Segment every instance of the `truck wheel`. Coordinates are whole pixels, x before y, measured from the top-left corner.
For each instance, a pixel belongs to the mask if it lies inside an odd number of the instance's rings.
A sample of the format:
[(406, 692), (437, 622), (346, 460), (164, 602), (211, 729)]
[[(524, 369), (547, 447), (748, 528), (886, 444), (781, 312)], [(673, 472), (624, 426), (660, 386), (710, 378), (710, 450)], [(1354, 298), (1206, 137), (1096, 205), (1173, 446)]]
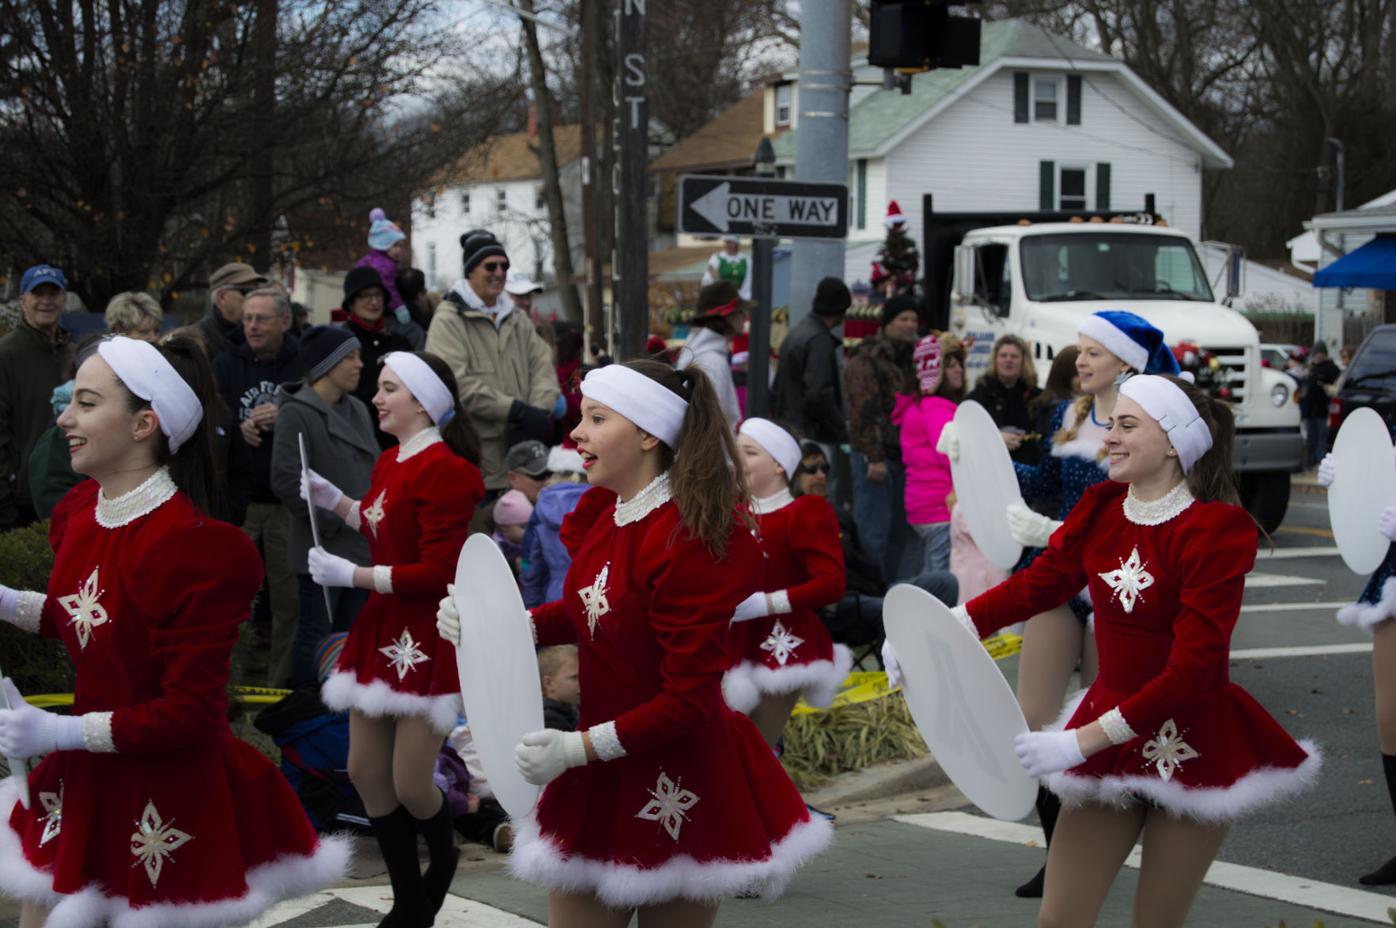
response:
[(1243, 505), (1267, 533), (1272, 533), (1279, 528), (1287, 511), (1290, 492), (1290, 473), (1283, 471), (1266, 471), (1240, 473), (1240, 492)]

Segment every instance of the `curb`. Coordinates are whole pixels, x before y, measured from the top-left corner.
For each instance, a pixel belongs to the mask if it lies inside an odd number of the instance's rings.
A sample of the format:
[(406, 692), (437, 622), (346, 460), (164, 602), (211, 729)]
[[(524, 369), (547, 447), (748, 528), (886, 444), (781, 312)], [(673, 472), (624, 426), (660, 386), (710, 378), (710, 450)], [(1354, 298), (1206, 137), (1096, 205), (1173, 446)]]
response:
[(881, 765), (844, 774), (807, 795), (806, 800), (809, 804), (822, 808), (891, 797), (900, 794), (924, 790), (949, 784), (950, 780), (933, 756), (929, 755), (923, 757)]
[(1327, 491), (1325, 487), (1319, 486), (1316, 482), (1306, 481), (1292, 480), (1291, 485), (1291, 492), (1296, 492), (1308, 495), (1321, 495), (1326, 497)]

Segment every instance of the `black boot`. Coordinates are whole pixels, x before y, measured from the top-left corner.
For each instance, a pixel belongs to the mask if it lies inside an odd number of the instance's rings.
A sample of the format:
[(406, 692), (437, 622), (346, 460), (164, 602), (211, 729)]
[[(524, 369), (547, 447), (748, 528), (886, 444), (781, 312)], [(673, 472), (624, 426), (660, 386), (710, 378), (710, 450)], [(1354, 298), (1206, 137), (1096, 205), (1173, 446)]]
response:
[(427, 820), (414, 819), (416, 826), (425, 839), (430, 854), (428, 866), (422, 879), (422, 883), (428, 909), (433, 916), (440, 910), (448, 891), (456, 870), (460, 853), (455, 843), (453, 823), (448, 803), (443, 794), (441, 806), (436, 814)]
[[(1036, 801), (1036, 806), (1046, 843), (1049, 847), (1061, 806), (1058, 797), (1040, 785)], [(1045, 879), (1045, 864), (1030, 880), (1015, 889), (1015, 895), (1021, 898), (1042, 898)]]
[[(1396, 858), (1395, 856), (1378, 869), (1359, 878), (1359, 882), (1364, 885), (1379, 886), (1396, 884)], [(1382, 753), (1382, 765), (1388, 791), (1394, 810), (1396, 810), (1396, 755), (1390, 755)]]
[(433, 913), (426, 908), (422, 877), (418, 858), (416, 821), (406, 809), (400, 806), (394, 812), (382, 817), (370, 817), (370, 822), (387, 866), (394, 899), (392, 909), (379, 923), (379, 928), (429, 928), (433, 923)]

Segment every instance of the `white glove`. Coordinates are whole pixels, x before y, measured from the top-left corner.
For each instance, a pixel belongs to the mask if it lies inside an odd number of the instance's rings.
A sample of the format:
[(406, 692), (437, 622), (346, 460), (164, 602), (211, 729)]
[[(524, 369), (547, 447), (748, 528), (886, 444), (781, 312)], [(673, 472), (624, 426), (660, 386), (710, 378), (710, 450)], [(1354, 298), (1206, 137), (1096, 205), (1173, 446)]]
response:
[(1085, 758), (1080, 748), (1076, 730), (1022, 733), (1014, 738), (1015, 753), (1030, 778), (1038, 778), (1074, 767), (1084, 762)]
[(454, 601), (455, 588), (453, 583), (447, 585), (447, 596), (439, 601), (436, 617), (437, 621), (436, 626), (438, 633), (442, 639), (459, 648), (460, 640), (460, 615)]
[(769, 601), (766, 593), (758, 591), (752, 594), (738, 604), (731, 619), (731, 623), (743, 622), (770, 615)]
[(1378, 525), (1379, 531), (1389, 540), (1396, 542), (1396, 506), (1387, 506), (1381, 512)]
[(1318, 468), (1317, 475), (1317, 482), (1320, 487), (1329, 487), (1334, 482), (1336, 466), (1336, 462), (1331, 453), (1327, 453), (1322, 460)]
[(956, 427), (954, 421), (947, 421), (944, 426), (938, 439), (935, 450), (940, 453), (945, 455), (953, 462), (959, 462), (960, 450)]
[(894, 647), (889, 638), (885, 638), (881, 650), (881, 658), (887, 676), (889, 688), (895, 688), (902, 685), (904, 679), (901, 666)]
[(525, 781), (538, 786), (543, 786), (560, 776), (568, 768), (586, 765), (587, 759), (582, 733), (547, 729), (523, 735), (515, 751), (516, 764)]
[(340, 489), (311, 469), (307, 469), (302, 477), (300, 495), (302, 499), (320, 508), (333, 511), (344, 495)]
[(1007, 519), (1010, 533), (1015, 540), (1026, 547), (1038, 548), (1045, 547), (1052, 534), (1062, 523), (1033, 511), (1026, 504), (1019, 500), (1009, 504), (1007, 508)]
[(4, 678), (3, 684), (13, 710), (0, 710), (0, 753), (6, 757), (27, 758), (62, 750), (85, 749), (81, 716), (65, 716), (38, 709), (25, 701), (9, 678)]
[(315, 546), (308, 551), (307, 558), (309, 572), (314, 582), (324, 587), (341, 587), (352, 588), (354, 584), (353, 578), (356, 565), (348, 559), (329, 553), (320, 546)]

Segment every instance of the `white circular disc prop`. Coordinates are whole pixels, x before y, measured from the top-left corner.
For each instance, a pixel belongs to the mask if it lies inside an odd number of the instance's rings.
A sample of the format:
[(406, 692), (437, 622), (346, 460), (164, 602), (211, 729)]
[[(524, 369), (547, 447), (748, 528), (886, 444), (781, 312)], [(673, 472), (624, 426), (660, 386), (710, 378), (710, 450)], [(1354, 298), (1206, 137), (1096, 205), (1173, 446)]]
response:
[(467, 538), (459, 557), (455, 578), (454, 602), (460, 614), (461, 646), (457, 648), (457, 664), (466, 719), (484, 771), (498, 801), (513, 819), (529, 815), (542, 791), (522, 778), (515, 763), (515, 749), (523, 734), (544, 729), (542, 700), (534, 642), (530, 622), (509, 564), (497, 545), (485, 534), (475, 534)]
[(959, 459), (950, 463), (957, 502), (964, 514), (971, 537), (989, 561), (1004, 570), (1010, 570), (1022, 556), (1023, 547), (1010, 533), (1006, 513), (1009, 504), (1022, 499), (1012, 461), (999, 429), (987, 411), (975, 401), (965, 401), (958, 406), (953, 420), (959, 445)]
[(1385, 507), (1396, 504), (1396, 469), (1393, 465), (1393, 445), (1387, 425), (1374, 409), (1366, 407), (1353, 411), (1344, 421), (1334, 442), (1332, 451), (1335, 465), (1334, 481), (1327, 493), (1330, 521), (1336, 545), (1344, 561), (1353, 572), (1364, 575), (1374, 572), (1385, 558), (1391, 543), (1378, 529), (1379, 515)]
[(936, 760), (955, 785), (982, 811), (1001, 820), (1016, 821), (1025, 817), (1034, 807), (1038, 784), (1027, 776), (1014, 751), (1014, 737), (1029, 730), (1013, 692), (985, 648), (941, 602), (919, 587), (900, 583), (890, 590), (882, 605), (886, 632), (895, 649), (903, 672), (903, 692), (914, 721)]

